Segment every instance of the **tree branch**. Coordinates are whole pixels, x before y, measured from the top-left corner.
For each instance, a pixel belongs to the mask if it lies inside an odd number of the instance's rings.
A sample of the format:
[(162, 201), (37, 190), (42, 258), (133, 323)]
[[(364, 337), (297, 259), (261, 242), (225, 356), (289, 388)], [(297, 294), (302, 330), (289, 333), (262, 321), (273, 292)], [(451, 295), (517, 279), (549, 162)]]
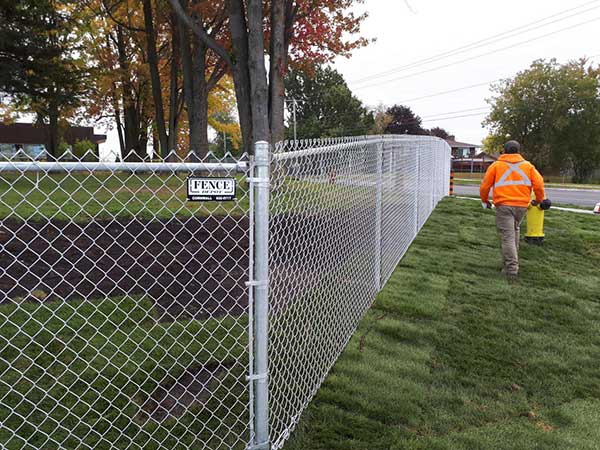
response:
[(214, 68), (207, 82), (207, 92), (213, 89), (222, 77), (226, 74), (227, 70), (227, 65), (221, 62)]
[(134, 27), (126, 24), (120, 21), (112, 14), (112, 9), (117, 5), (113, 5), (110, 7), (108, 6), (106, 0), (103, 0), (102, 3), (106, 12), (112, 21), (116, 24), (127, 30), (135, 32), (146, 32), (146, 30), (141, 28)]
[(228, 66), (232, 66), (232, 62), (230, 56), (224, 47), (217, 43), (213, 38), (208, 35), (204, 29), (195, 24), (189, 16), (183, 9), (178, 0), (168, 0), (174, 11), (183, 23), (206, 45), (225, 61)]

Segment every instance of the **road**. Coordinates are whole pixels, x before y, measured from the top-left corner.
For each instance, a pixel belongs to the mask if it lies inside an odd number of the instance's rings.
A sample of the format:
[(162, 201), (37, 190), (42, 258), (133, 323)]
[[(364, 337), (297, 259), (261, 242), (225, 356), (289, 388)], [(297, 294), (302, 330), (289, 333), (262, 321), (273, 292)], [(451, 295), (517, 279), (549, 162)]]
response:
[[(560, 188), (546, 188), (546, 195), (554, 204), (568, 204), (587, 207), (593, 207), (600, 202), (600, 190), (580, 190)], [(479, 196), (479, 186), (473, 185), (455, 185), (454, 191), (457, 195)]]

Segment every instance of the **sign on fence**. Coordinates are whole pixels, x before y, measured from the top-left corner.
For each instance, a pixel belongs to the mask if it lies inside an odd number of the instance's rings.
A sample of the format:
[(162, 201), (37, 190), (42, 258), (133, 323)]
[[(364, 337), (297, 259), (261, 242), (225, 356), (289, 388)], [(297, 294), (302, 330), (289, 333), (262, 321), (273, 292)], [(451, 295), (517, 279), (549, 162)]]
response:
[(230, 201), (235, 199), (236, 193), (236, 183), (234, 178), (201, 178), (191, 177), (187, 179), (187, 196), (189, 201)]

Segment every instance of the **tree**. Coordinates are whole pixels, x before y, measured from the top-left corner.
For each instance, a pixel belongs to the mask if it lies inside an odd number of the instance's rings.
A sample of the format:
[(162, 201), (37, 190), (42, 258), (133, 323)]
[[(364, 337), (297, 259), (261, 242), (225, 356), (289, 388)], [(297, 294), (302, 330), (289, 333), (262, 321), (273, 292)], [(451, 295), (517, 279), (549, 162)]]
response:
[(387, 113), (387, 107), (382, 104), (380, 104), (372, 110), (374, 121), (374, 125), (371, 130), (371, 134), (380, 135), (385, 133), (388, 126), (392, 121), (393, 117)]
[[(284, 136), (284, 78), (288, 68), (290, 51), (303, 48), (327, 57), (337, 54), (348, 55), (351, 50), (366, 43), (362, 38), (353, 40), (347, 37), (359, 33), (361, 21), (367, 16), (355, 16), (349, 9), (354, 3), (362, 3), (362, 0), (275, 0), (265, 4), (260, 0), (225, 0), (229, 30), (230, 50), (226, 44), (215, 39), (204, 29), (193, 22), (178, 0), (168, 0), (182, 22), (192, 30), (197, 39), (219, 56), (231, 71), (234, 81), (243, 143), (246, 151), (251, 151), (251, 143), (259, 140), (278, 141)], [(270, 65), (268, 81), (265, 67), (265, 49), (268, 49)], [(298, 32), (300, 23), (305, 24), (302, 32)]]
[(431, 129), (430, 129), (428, 133), (432, 136), (435, 136), (445, 140), (450, 139), (452, 135), (447, 131), (444, 129), (440, 127), (435, 127)]
[(419, 116), (415, 115), (410, 107), (402, 105), (394, 105), (386, 111), (393, 118), (385, 130), (386, 133), (391, 134), (427, 135), (428, 131), (421, 127), (422, 120)]
[[(348, 135), (367, 135), (374, 125), (373, 115), (351, 92), (341, 74), (329, 67), (315, 69), (314, 76), (298, 70), (292, 70), (286, 78), (286, 88), (290, 101), (296, 101), (297, 136), (301, 139), (321, 137), (334, 137)], [(289, 138), (293, 136), (293, 131), (290, 127), (287, 134)]]
[(502, 152), (503, 144), (507, 141), (502, 136), (494, 135), (488, 135), (483, 139), (482, 144), (482, 152), (489, 154), (498, 154)]
[(600, 69), (591, 67), (586, 60), (574, 61), (561, 65), (553, 59), (549, 61), (540, 60), (533, 62), (530, 68), (517, 74), (514, 79), (505, 80), (492, 88), (498, 95), (488, 100), (492, 108), (484, 123), (490, 127), (491, 135), (490, 142), (498, 142), (511, 138), (522, 142), (524, 155), (542, 170), (554, 169), (558, 170), (570, 165), (575, 173), (575, 181), (586, 180), (600, 163), (600, 101), (598, 94), (600, 87)]
[(79, 27), (78, 18), (66, 2), (55, 0), (19, 0), (0, 2), (0, 91), (9, 97), (14, 110), (35, 114), (38, 123), (49, 125), (49, 134), (46, 146), (50, 154), (56, 155), (60, 141), (59, 130), (59, 121), (62, 116), (73, 115), (86, 91), (87, 68), (79, 55), (80, 49), (76, 41), (77, 34), (74, 30)]

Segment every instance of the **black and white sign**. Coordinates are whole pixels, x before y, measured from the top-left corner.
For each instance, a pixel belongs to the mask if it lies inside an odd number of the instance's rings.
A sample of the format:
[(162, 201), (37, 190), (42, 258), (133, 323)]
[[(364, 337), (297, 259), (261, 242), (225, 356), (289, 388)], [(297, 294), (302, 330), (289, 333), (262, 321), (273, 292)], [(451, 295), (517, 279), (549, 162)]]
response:
[(189, 201), (230, 201), (235, 199), (236, 193), (236, 182), (234, 178), (197, 178), (191, 177), (187, 179), (187, 196)]

